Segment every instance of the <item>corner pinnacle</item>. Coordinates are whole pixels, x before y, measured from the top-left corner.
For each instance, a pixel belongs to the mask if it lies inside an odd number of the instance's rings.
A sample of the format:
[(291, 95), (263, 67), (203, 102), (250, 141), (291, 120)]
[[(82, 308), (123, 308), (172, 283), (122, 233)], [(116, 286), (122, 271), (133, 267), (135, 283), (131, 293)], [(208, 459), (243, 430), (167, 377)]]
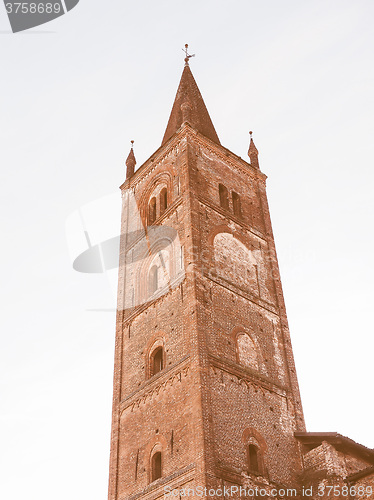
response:
[(254, 167), (258, 169), (259, 169), (258, 152), (258, 151), (254, 143), (252, 136), (252, 131), (249, 132), (250, 136), (250, 143), (248, 153), (248, 155), (250, 159), (250, 164)]
[(127, 179), (133, 176), (134, 174), (135, 169), (136, 161), (133, 148), (134, 141), (132, 139), (131, 141), (131, 148), (128, 156), (125, 163), (127, 167), (126, 178)]

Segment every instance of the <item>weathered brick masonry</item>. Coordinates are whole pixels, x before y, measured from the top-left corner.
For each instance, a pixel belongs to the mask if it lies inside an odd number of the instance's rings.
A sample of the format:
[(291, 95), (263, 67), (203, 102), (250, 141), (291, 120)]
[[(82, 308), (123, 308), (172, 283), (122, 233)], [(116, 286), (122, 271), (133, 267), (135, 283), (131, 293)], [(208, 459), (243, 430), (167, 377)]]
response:
[[(221, 145), (187, 61), (161, 147), (135, 172), (135, 157), (132, 148), (127, 161), (127, 179), (121, 187), (123, 196), (121, 259), (119, 278), (109, 496), (110, 500), (163, 498), (166, 490), (203, 487), (258, 486), (265, 488), (299, 487), (315, 474), (315, 463), (323, 464), (324, 477), (339, 474), (343, 479), (374, 464), (374, 452), (354, 458), (361, 450), (351, 447), (347, 453), (356, 461), (352, 467), (338, 467), (342, 452), (316, 438), (305, 445), (306, 434), (266, 194), (266, 176), (259, 170), (258, 153), (251, 137), (249, 152), (250, 162), (246, 162)], [(367, 481), (368, 474), (356, 480)], [(327, 450), (331, 461), (326, 465)]]

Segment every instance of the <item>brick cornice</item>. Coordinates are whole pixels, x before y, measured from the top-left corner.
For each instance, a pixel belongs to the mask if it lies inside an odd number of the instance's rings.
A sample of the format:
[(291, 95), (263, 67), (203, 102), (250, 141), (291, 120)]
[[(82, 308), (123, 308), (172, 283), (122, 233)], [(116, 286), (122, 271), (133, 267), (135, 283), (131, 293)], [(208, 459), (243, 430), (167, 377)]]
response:
[(209, 279), (213, 282), (242, 297), (257, 305), (258, 306), (263, 308), (279, 317), (280, 313), (277, 307), (270, 303), (262, 299), (257, 297), (250, 293), (240, 288), (234, 283), (232, 283), (218, 276), (214, 276), (208, 271), (204, 271), (203, 276)]
[[(131, 328), (131, 325), (134, 319), (141, 314), (147, 309), (155, 304), (160, 301), (164, 300), (164, 298), (169, 296), (170, 294), (174, 292), (182, 285), (186, 278), (186, 271), (182, 279), (179, 275), (172, 281), (171, 281), (166, 292), (156, 296), (155, 298), (141, 304), (131, 309), (124, 309), (123, 312), (122, 324), (123, 328), (123, 333), (127, 328)], [(126, 317), (126, 312), (129, 314)]]
[(125, 398), (120, 404), (120, 416), (128, 407), (133, 406), (132, 411), (142, 403), (144, 403), (149, 399), (151, 399), (154, 394), (158, 394), (162, 389), (165, 390), (167, 386), (171, 386), (176, 381), (182, 381), (182, 379), (187, 377), (189, 372), (189, 361), (190, 355), (185, 355), (178, 363), (171, 367), (163, 370), (153, 377), (145, 382), (145, 383), (142, 387)]
[(229, 374), (237, 377), (238, 381), (244, 380), (246, 382), (255, 386), (260, 386), (283, 397), (287, 396), (289, 392), (285, 386), (275, 383), (272, 379), (244, 367), (239, 366), (231, 361), (226, 359), (219, 358), (209, 353), (209, 359), (212, 366)]
[(199, 202), (204, 205), (219, 213), (219, 214), (232, 221), (243, 228), (251, 233), (258, 238), (264, 241), (264, 243), (268, 243), (267, 236), (263, 234), (259, 231), (245, 223), (244, 221), (229, 211), (212, 202), (206, 198), (200, 195), (198, 198)]
[(153, 483), (149, 485), (142, 491), (133, 495), (129, 496), (126, 500), (135, 500), (140, 497), (145, 500), (152, 500), (159, 497), (164, 495), (164, 489), (169, 483), (173, 483), (172, 489), (178, 488), (184, 483), (192, 479), (193, 479), (196, 467), (196, 463), (192, 463), (168, 476), (159, 479)]

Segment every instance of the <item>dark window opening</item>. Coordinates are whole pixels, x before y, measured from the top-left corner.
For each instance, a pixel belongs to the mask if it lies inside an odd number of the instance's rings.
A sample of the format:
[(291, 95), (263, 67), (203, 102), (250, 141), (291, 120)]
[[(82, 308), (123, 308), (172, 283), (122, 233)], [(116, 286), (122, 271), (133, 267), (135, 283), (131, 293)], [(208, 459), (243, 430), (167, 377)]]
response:
[(220, 206), (225, 209), (228, 209), (229, 207), (228, 191), (226, 187), (222, 184), (219, 184), (219, 190)]
[(167, 208), (168, 204), (167, 201), (167, 189), (165, 188), (163, 188), (160, 193), (160, 215), (162, 215)]
[(157, 347), (153, 352), (151, 356), (150, 371), (150, 375), (152, 376), (158, 373), (163, 370), (164, 365), (163, 354), (163, 348), (161, 347)]
[(161, 452), (157, 452), (152, 456), (151, 465), (151, 478), (152, 482), (162, 477), (162, 461)]
[(255, 445), (251, 444), (249, 445), (248, 446), (248, 467), (250, 472), (260, 473), (259, 472), (259, 456), (258, 449)]
[(148, 219), (149, 225), (153, 224), (155, 222), (156, 218), (156, 199), (154, 196), (150, 201), (149, 206), (149, 210)]
[(236, 216), (240, 217), (241, 215), (241, 202), (240, 197), (237, 193), (233, 191), (232, 193), (233, 211)]

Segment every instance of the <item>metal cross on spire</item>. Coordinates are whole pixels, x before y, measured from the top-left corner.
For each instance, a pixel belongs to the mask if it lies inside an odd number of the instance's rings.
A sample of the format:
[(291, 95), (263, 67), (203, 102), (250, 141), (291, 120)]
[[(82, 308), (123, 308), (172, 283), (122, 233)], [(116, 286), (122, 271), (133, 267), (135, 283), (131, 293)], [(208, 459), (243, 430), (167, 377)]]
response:
[(184, 60), (186, 65), (190, 64), (189, 63), (189, 60), (190, 58), (195, 56), (195, 54), (190, 55), (189, 53), (188, 55), (188, 44), (185, 44), (185, 49), (182, 49), (185, 53), (186, 56)]

